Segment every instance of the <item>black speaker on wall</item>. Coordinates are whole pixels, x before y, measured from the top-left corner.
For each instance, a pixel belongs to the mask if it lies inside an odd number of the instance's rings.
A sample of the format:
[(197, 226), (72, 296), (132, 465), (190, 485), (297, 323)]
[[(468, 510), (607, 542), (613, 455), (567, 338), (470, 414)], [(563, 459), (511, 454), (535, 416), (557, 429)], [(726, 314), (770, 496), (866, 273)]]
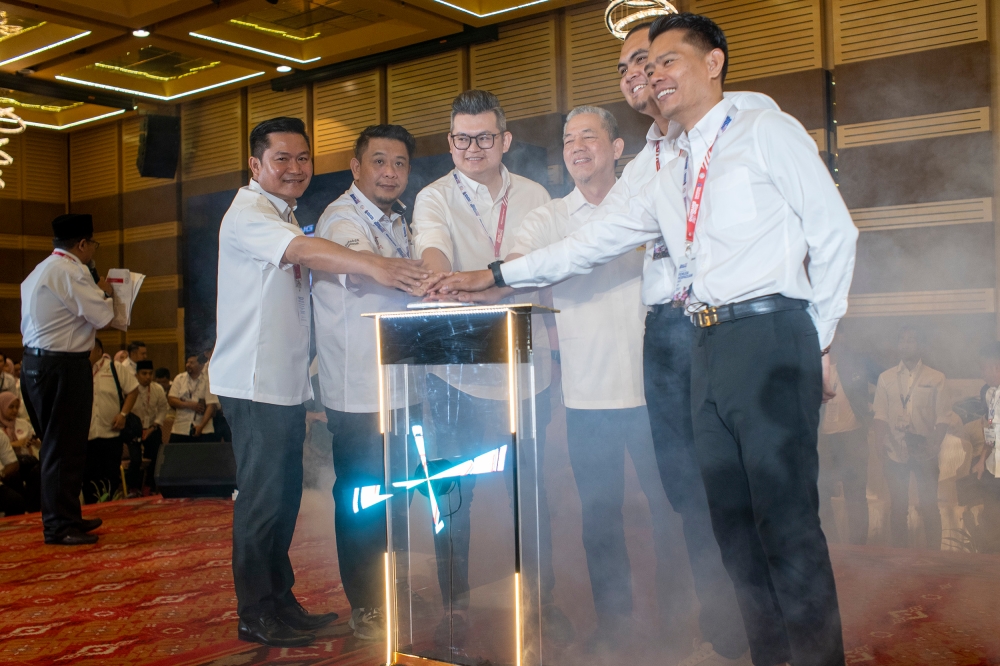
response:
[(170, 442), (159, 448), (154, 474), (156, 485), (164, 498), (191, 497), (230, 497), (236, 488), (236, 463), (231, 444), (227, 442)]
[(180, 118), (174, 116), (144, 115), (141, 121), (139, 146), (136, 165), (140, 175), (144, 177), (173, 178), (176, 172), (180, 151)]

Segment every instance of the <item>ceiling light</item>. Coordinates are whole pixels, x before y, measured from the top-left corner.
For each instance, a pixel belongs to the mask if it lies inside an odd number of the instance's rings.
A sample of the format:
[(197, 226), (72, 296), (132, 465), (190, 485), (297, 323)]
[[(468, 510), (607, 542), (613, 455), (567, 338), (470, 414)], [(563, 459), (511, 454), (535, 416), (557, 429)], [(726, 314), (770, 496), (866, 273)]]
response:
[(217, 83), (196, 89), (169, 96), (160, 95), (83, 80), (61, 75), (55, 77), (57, 80), (129, 94), (164, 101), (170, 101), (205, 91), (236, 83), (265, 74), (261, 71), (225, 81)]
[(91, 34), (91, 31), (85, 31), (73, 36), (45, 46), (36, 49), (13, 57), (4, 61), (0, 62), (0, 66), (3, 66), (42, 52), (62, 45), (67, 43), (87, 36)]
[(280, 73), (287, 73), (292, 71), (292, 67), (291, 67), (287, 65), (281, 65), (276, 68), (276, 70)]
[[(307, 59), (300, 59), (290, 56), (249, 46), (247, 45), (193, 32), (188, 32), (189, 36), (211, 41), (233, 47), (247, 50), (302, 64), (308, 63), (320, 60), (319, 56)], [(538, 0), (542, 2), (547, 0)]]
[(642, 23), (651, 21), (658, 17), (678, 13), (678, 11), (674, 5), (666, 0), (611, 0), (605, 12), (605, 23), (610, 33), (620, 40), (624, 40), (631, 28)]
[(145, 38), (150, 36), (150, 32), (145, 29), (137, 29), (132, 32), (134, 37), (141, 38)]

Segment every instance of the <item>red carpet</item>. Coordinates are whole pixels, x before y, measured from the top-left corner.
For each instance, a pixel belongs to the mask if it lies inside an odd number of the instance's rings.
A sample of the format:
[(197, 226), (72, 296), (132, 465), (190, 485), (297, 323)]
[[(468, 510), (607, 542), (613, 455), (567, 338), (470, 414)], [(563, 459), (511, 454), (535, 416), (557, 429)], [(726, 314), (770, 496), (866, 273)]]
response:
[[(303, 507), (314, 514), (312, 520), (300, 520), (292, 553), (297, 579), (296, 594), (307, 608), (340, 612), (343, 618), (324, 632), (313, 647), (291, 650), (273, 650), (236, 641), (235, 601), (230, 566), (231, 502), (223, 500), (165, 500), (146, 498), (87, 507), (84, 513), (105, 518), (99, 545), (70, 548), (42, 545), (39, 516), (0, 519), (0, 663), (57, 666), (65, 664), (127, 664), (240, 666), (263, 663), (355, 666), (379, 664), (383, 646), (359, 643), (344, 624), (348, 610), (338, 578), (332, 531), (318, 508)], [(881, 666), (1000, 664), (1000, 622), (995, 606), (1000, 557), (838, 546), (833, 552), (850, 664)]]

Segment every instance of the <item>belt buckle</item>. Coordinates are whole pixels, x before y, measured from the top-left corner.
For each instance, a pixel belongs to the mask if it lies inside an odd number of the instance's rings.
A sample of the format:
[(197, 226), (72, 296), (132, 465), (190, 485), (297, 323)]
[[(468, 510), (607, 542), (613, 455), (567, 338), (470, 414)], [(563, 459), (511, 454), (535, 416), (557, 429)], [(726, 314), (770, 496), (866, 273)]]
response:
[(719, 324), (717, 307), (709, 307), (705, 309), (698, 311), (693, 314), (696, 326), (700, 328), (706, 328)]

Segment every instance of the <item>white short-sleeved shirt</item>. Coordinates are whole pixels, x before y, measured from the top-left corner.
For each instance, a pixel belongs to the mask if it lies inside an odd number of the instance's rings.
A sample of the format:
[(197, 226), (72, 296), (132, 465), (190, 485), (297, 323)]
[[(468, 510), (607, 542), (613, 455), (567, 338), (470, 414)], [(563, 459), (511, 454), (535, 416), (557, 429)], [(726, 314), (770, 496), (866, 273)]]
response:
[(130, 393), (138, 387), (138, 383), (134, 375), (124, 366), (113, 361), (106, 353), (92, 368), (93, 374), (93, 408), (89, 439), (117, 437), (121, 433), (111, 427), (117, 415), (121, 412), (122, 406), (111, 369), (114, 364), (120, 384), (123, 398), (127, 397)]
[(949, 423), (951, 408), (947, 399), (945, 374), (927, 367), (920, 361), (911, 372), (903, 363), (882, 373), (879, 377), (873, 402), (874, 418), (889, 424), (891, 433), (888, 455), (894, 462), (907, 462), (910, 458), (903, 438), (907, 431), (925, 437), (931, 437), (937, 425)]
[(169, 407), (166, 396), (162, 386), (155, 382), (151, 382), (148, 387), (139, 386), (138, 396), (132, 412), (140, 418), (144, 429), (157, 425), (163, 425)]
[[(553, 305), (559, 312), (555, 315), (561, 359), (563, 400), (566, 406), (575, 409), (620, 409), (644, 406), (642, 348), (646, 308), (640, 300), (644, 250), (641, 245), (637, 250), (596, 268), (588, 274), (571, 278), (552, 287)], [(525, 254), (563, 239), (585, 224), (596, 206), (588, 202), (578, 188), (564, 198), (553, 200), (529, 213), (523, 221), (516, 237), (512, 253)]]
[[(498, 257), (505, 258), (510, 252), (522, 220), (531, 211), (549, 201), (550, 197), (544, 187), (529, 179), (511, 173), (502, 165), (503, 186), (495, 199), (491, 196), (488, 187), (469, 178), (456, 169), (430, 184), (418, 193), (414, 206), (412, 229), (415, 258), (420, 258), (427, 248), (437, 248), (448, 258), (454, 271), (482, 270), (497, 259), (494, 245), (504, 196), (508, 197), (506, 223)], [(500, 400), (507, 400), (506, 379), (500, 375), (500, 368), (484, 367), (463, 367), (459, 386), (455, 373), (442, 366), (431, 372), (450, 382), (457, 382), (455, 387), (475, 397)], [(536, 393), (550, 386), (551, 354), (547, 331), (542, 316), (533, 316), (531, 321)], [(515, 296), (514, 301), (539, 303), (537, 292)], [(462, 193), (464, 187), (482, 218), (481, 223)]]
[(0, 431), (0, 467), (4, 467), (18, 461), (17, 456), (6, 433)]
[[(371, 312), (399, 311), (414, 299), (404, 292), (368, 282), (353, 284), (347, 276), (313, 271), (313, 298), (318, 372), (322, 405), (332, 410), (353, 413), (371, 413), (379, 411), (376, 338), (374, 320), (360, 315)], [(356, 251), (366, 251), (386, 257), (398, 257), (396, 246), (409, 255), (410, 247), (402, 216), (396, 213), (385, 215), (363, 195), (355, 184), (350, 189), (328, 206), (321, 215), (316, 227), (316, 235)], [(385, 231), (392, 234), (392, 241), (366, 217), (365, 210), (373, 214)], [(419, 393), (414, 389), (410, 396), (414, 401), (419, 399)]]
[(217, 316), (217, 341), (212, 359), (211, 390), (216, 395), (279, 405), (299, 405), (313, 397), (308, 375), (310, 327), (309, 270), (282, 261), (286, 249), (293, 239), (303, 234), (286, 202), (262, 190), (256, 181), (251, 180), (250, 185), (239, 190), (220, 226), (219, 249)]
[(72, 253), (56, 250), (40, 263), (21, 284), (21, 329), (23, 346), (65, 352), (88, 352), (93, 348), (96, 330), (108, 325), (114, 316), (113, 303), (96, 284), (88, 269)]
[[(191, 378), (187, 372), (181, 373), (175, 377), (172, 383), (169, 395), (184, 401), (195, 401), (204, 400), (206, 404), (220, 405), (219, 400), (210, 389), (210, 379), (207, 373), (203, 371), (197, 379)], [(181, 435), (189, 435), (192, 426), (200, 423), (203, 416), (192, 409), (175, 408), (175, 418), (171, 433)], [(210, 419), (202, 430), (203, 434), (214, 434), (214, 422)]]

